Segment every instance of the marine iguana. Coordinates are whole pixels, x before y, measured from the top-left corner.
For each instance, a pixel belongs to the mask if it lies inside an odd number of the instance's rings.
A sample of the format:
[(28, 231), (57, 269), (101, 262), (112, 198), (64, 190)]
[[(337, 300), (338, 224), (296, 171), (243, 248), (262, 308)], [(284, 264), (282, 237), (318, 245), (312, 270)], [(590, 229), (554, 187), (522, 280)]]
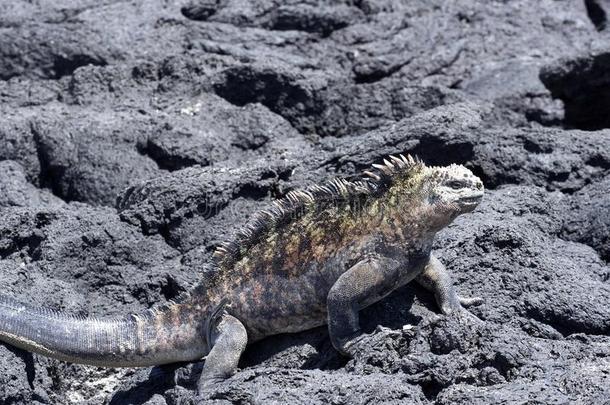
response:
[(273, 334), (303, 331), (327, 323), (332, 344), (341, 353), (349, 356), (361, 334), (358, 311), (379, 300), (414, 279), (434, 293), (443, 314), (464, 310), (463, 306), (479, 302), (479, 298), (464, 299), (457, 296), (446, 269), (431, 252), (434, 235), (461, 214), (473, 211), (484, 194), (482, 181), (464, 166), (430, 167), (412, 156), (397, 157), (391, 156), (356, 179), (337, 178), (301, 191), (292, 191), (265, 210), (258, 212), (231, 241), (217, 248), (214, 254), (215, 270), (212, 275), (178, 300), (138, 314), (106, 319), (77, 317), (20, 303), (0, 296), (0, 340), (26, 350), (69, 362), (115, 367), (147, 366), (198, 360), (206, 357), (198, 388), (201, 393), (209, 385), (225, 379), (236, 371), (239, 359), (247, 344)]

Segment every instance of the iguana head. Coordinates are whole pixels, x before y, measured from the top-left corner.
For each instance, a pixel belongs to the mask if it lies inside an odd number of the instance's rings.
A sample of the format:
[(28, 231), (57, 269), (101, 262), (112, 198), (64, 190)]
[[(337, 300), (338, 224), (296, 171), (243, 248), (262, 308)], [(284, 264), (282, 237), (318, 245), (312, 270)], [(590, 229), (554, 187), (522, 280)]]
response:
[(452, 164), (446, 167), (432, 167), (424, 169), (424, 175), (428, 183), (428, 200), (431, 204), (443, 209), (454, 211), (456, 216), (460, 214), (473, 211), (482, 199), (484, 192), (483, 182), (468, 169), (461, 165)]
[[(364, 171), (376, 184), (387, 185), (386, 201), (387, 205), (393, 208), (385, 214), (401, 217), (418, 216), (425, 219), (426, 228), (433, 231), (438, 231), (447, 225), (460, 214), (473, 211), (479, 203), (484, 193), (484, 189), (482, 181), (464, 166), (454, 164), (444, 167), (438, 167), (428, 166), (418, 159), (413, 157), (400, 155), (399, 157), (390, 156), (383, 164), (373, 164), (374, 171)], [(405, 220), (406, 225), (410, 225), (411, 221)]]

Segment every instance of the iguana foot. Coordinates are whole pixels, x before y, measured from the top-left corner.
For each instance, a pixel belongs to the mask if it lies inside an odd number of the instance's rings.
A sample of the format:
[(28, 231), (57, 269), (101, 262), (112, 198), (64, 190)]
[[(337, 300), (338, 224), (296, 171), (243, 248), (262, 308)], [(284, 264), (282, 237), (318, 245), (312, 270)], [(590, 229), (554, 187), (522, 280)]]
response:
[(239, 359), (247, 344), (247, 333), (244, 325), (236, 318), (225, 313), (212, 331), (211, 342), (212, 348), (206, 358), (198, 385), (198, 393), (205, 393), (211, 387), (216, 386), (225, 381), (237, 371)]
[(437, 301), (443, 315), (450, 316), (455, 316), (463, 319), (472, 321), (475, 323), (479, 324), (483, 322), (481, 319), (467, 309), (467, 307), (482, 304), (483, 300), (477, 297), (469, 298), (465, 298), (459, 297), (452, 289), (449, 294), (437, 295)]
[(353, 349), (355, 345), (362, 341), (365, 335), (360, 331), (359, 331), (346, 338), (337, 339), (333, 339), (331, 336), (331, 341), (336, 350), (342, 355), (346, 357), (353, 358)]
[(477, 297), (467, 298), (458, 296), (454, 288), (449, 274), (444, 266), (434, 255), (430, 255), (429, 262), (425, 267), (423, 272), (417, 277), (417, 281), (423, 286), (434, 293), (436, 301), (443, 314), (448, 315), (452, 314), (463, 315), (466, 317), (475, 318), (479, 321), (481, 320), (465, 308), (467, 307), (480, 304), (484, 302), (482, 298)]
[(351, 357), (351, 347), (364, 338), (359, 325), (359, 310), (361, 298), (383, 291), (391, 291), (392, 287), (387, 285), (390, 280), (395, 280), (399, 275), (401, 267), (399, 262), (393, 259), (374, 256), (367, 256), (342, 274), (329, 291), (327, 299), (328, 323), (329, 333), (333, 346), (344, 356)]
[(468, 312), (466, 308), (472, 306), (479, 305), (483, 303), (482, 299), (477, 297), (469, 298), (463, 298), (458, 296), (454, 294), (450, 294), (446, 296), (437, 297), (438, 302), (442, 313), (446, 315), (453, 313), (459, 313), (464, 311)]
[(210, 395), (214, 391), (218, 388), (222, 386), (228, 379), (227, 377), (223, 377), (219, 376), (217, 377), (207, 376), (204, 378), (202, 377), (198, 382), (198, 386), (196, 390), (196, 395), (199, 400)]

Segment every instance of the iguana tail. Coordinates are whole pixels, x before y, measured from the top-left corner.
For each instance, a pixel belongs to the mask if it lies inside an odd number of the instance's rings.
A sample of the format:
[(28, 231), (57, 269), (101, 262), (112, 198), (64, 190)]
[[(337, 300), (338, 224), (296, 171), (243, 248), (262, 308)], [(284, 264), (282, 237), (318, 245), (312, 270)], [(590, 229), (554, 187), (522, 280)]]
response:
[(145, 311), (144, 313), (106, 319), (77, 317), (47, 309), (37, 308), (0, 296), (0, 340), (20, 348), (64, 361), (107, 367), (128, 367), (147, 366), (200, 359), (207, 354), (207, 346), (202, 326), (204, 322), (201, 312), (198, 307), (187, 302), (169, 304), (158, 309)]

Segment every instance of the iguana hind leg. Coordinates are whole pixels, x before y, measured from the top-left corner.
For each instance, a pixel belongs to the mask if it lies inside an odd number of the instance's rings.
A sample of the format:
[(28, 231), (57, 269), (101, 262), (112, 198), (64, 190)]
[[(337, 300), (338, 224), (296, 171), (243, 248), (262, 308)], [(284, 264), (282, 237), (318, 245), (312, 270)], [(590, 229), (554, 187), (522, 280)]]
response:
[(201, 393), (205, 391), (206, 387), (225, 380), (236, 372), (239, 360), (247, 344), (247, 333), (244, 325), (236, 318), (227, 314), (223, 314), (219, 319), (217, 323), (213, 328), (211, 332), (211, 344), (212, 348), (206, 358), (201, 376), (198, 385), (198, 392)]
[(391, 291), (398, 276), (398, 264), (395, 260), (380, 258), (368, 258), (356, 264), (340, 276), (330, 290), (327, 299), (328, 323), (329, 333), (332, 344), (343, 355), (350, 356), (349, 348), (356, 342), (361, 335), (359, 320), (359, 311), (366, 303), (374, 302), (376, 297), (382, 296), (386, 292)]
[(430, 258), (423, 271), (416, 279), (417, 282), (430, 291), (434, 293), (437, 303), (443, 314), (457, 313), (464, 310), (464, 306), (477, 305), (484, 301), (480, 298), (465, 298), (459, 297), (455, 291), (451, 278), (445, 267), (434, 255), (430, 255)]

